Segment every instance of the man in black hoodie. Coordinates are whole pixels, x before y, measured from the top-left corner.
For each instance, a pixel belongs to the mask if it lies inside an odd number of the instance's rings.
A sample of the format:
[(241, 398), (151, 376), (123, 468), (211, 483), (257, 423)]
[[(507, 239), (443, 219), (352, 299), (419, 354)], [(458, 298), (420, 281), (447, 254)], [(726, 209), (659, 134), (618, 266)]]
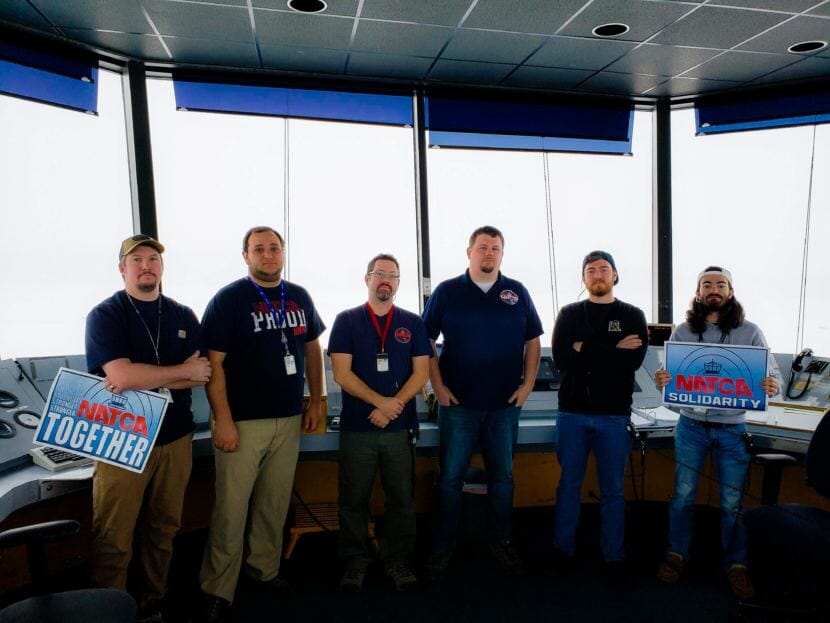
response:
[(605, 251), (593, 251), (584, 258), (582, 278), (589, 296), (587, 300), (571, 304), (561, 309), (555, 324), (552, 343), (554, 361), (562, 376), (558, 397), (557, 440), (557, 458), (561, 468), (561, 476), (557, 491), (555, 515), (555, 558), (561, 563), (572, 560), (575, 549), (575, 537), (580, 511), (582, 485), (589, 452), (594, 451), (600, 487), (601, 547), (604, 559), (611, 572), (624, 569), (624, 501), (623, 484), (626, 460), (632, 448), (628, 430), (635, 372), (643, 362), (647, 347), (647, 326), (645, 316), (640, 309), (615, 298), (612, 291), (619, 278), (612, 256)]

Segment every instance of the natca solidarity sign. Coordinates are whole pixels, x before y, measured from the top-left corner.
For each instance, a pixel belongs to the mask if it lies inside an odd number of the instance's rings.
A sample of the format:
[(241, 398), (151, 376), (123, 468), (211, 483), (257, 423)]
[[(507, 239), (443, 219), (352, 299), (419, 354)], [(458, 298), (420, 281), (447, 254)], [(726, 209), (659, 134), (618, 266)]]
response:
[(760, 384), (767, 374), (768, 349), (764, 347), (675, 342), (665, 342), (666, 368), (673, 377), (664, 390), (664, 402), (669, 405), (683, 406), (691, 408), (706, 408), (766, 411), (766, 394)]
[(159, 432), (168, 403), (167, 397), (148, 391), (127, 391), (116, 395), (106, 389), (100, 377), (61, 367), (51, 388), (34, 440), (36, 444), (46, 445), (121, 467), (139, 473), (143, 471)]

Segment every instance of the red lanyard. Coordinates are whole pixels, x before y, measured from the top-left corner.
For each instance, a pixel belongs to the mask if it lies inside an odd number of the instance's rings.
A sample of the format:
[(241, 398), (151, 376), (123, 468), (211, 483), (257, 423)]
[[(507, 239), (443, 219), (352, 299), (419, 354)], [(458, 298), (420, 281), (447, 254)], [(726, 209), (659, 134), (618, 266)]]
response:
[(381, 353), (385, 352), (385, 342), (391, 325), (394, 308), (394, 306), (391, 306), (387, 315), (384, 329), (381, 331), (380, 325), (377, 316), (367, 301), (366, 306), (367, 310), (377, 333), (381, 340)]

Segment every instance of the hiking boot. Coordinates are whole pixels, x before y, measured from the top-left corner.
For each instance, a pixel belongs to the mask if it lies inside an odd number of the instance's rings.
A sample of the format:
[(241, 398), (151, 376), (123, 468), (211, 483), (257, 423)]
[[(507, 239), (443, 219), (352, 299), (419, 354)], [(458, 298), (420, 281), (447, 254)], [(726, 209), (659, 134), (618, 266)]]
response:
[(340, 581), (338, 590), (343, 593), (356, 594), (362, 591), (364, 581), (367, 570), (365, 566), (355, 565), (347, 567)]
[(231, 602), (217, 596), (206, 594), (205, 596), (204, 617), (202, 620), (206, 623), (220, 623), (226, 620), (225, 614)]
[(734, 564), (727, 570), (727, 578), (732, 592), (738, 599), (745, 600), (751, 599), (754, 595), (754, 587), (749, 577), (746, 566), (742, 564)]
[(521, 576), (525, 574), (525, 568), (516, 550), (510, 541), (507, 540), (491, 544), (490, 549), (492, 553), (505, 575), (513, 577)]
[(657, 575), (658, 579), (663, 582), (669, 584), (673, 584), (678, 582), (685, 566), (686, 561), (680, 554), (673, 552), (669, 552), (659, 567)]
[(410, 567), (406, 562), (396, 562), (385, 567), (385, 574), (393, 580), (396, 590), (403, 592), (411, 591), (417, 588), (417, 579)]
[(425, 577), (428, 581), (437, 582), (445, 580), (447, 576), (450, 559), (450, 554), (437, 551), (432, 551), (425, 564), (424, 569)]

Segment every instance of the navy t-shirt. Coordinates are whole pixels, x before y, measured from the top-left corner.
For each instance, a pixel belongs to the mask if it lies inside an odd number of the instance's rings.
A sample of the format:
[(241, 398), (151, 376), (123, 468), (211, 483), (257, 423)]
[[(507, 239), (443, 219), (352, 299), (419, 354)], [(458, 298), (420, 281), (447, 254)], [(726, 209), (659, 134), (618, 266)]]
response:
[(463, 407), (479, 410), (491, 410), (507, 408), (509, 398), (521, 384), (524, 370), (524, 343), (543, 334), (541, 323), (527, 289), (519, 282), (500, 274), (494, 284), (486, 294), (471, 279), (468, 272), (439, 284), (428, 301), (423, 314), (428, 336), (434, 340), (443, 333), (443, 347), (438, 361), (443, 381)]
[[(161, 365), (167, 366), (180, 364), (195, 352), (203, 350), (202, 335), (198, 321), (193, 311), (166, 296), (160, 295), (161, 311), (159, 316), (159, 300), (147, 302), (133, 298), (134, 310), (126, 292), (122, 290), (100, 303), (87, 315), (85, 340), (87, 367), (90, 373), (103, 375), (103, 365), (113, 360), (125, 358), (134, 363), (157, 365), (153, 342), (158, 334), (160, 321), (161, 327), (158, 351)], [(163, 445), (179, 439), (193, 430), (193, 416), (191, 410), (191, 389), (175, 389), (170, 391), (174, 402), (169, 404), (155, 445)]]
[[(298, 285), (284, 281), (286, 318), (281, 321), (282, 328), (278, 327), (273, 314), (253, 284), (245, 277), (222, 288), (208, 304), (203, 319), (203, 326), (206, 348), (226, 354), (223, 364), (226, 380), (227, 396), (234, 421), (296, 416), (302, 413), (304, 386), (305, 343), (317, 339), (325, 328), (307, 291)], [(263, 288), (274, 310), (281, 314), (281, 286)], [(287, 375), (284, 359), (286, 354), (282, 339), (284, 334), (288, 350), (294, 357), (296, 374)]]
[[(393, 307), (392, 320), (386, 340), (385, 349), (389, 359), (389, 371), (377, 372), (377, 354), (381, 352), (380, 344), (381, 340), (365, 305), (341, 312), (336, 318), (329, 338), (328, 353), (352, 354), (352, 370), (369, 388), (386, 397), (394, 396), (412, 375), (412, 357), (432, 355), (432, 350), (423, 322), (419, 316), (397, 307)], [(343, 391), (342, 397), (341, 431), (361, 431), (380, 430), (368, 421), (368, 417), (375, 407)], [(415, 402), (413, 398), (406, 405), (403, 412), (382, 431), (417, 429), (418, 425)], [(377, 317), (381, 332), (385, 326), (387, 315)]]

